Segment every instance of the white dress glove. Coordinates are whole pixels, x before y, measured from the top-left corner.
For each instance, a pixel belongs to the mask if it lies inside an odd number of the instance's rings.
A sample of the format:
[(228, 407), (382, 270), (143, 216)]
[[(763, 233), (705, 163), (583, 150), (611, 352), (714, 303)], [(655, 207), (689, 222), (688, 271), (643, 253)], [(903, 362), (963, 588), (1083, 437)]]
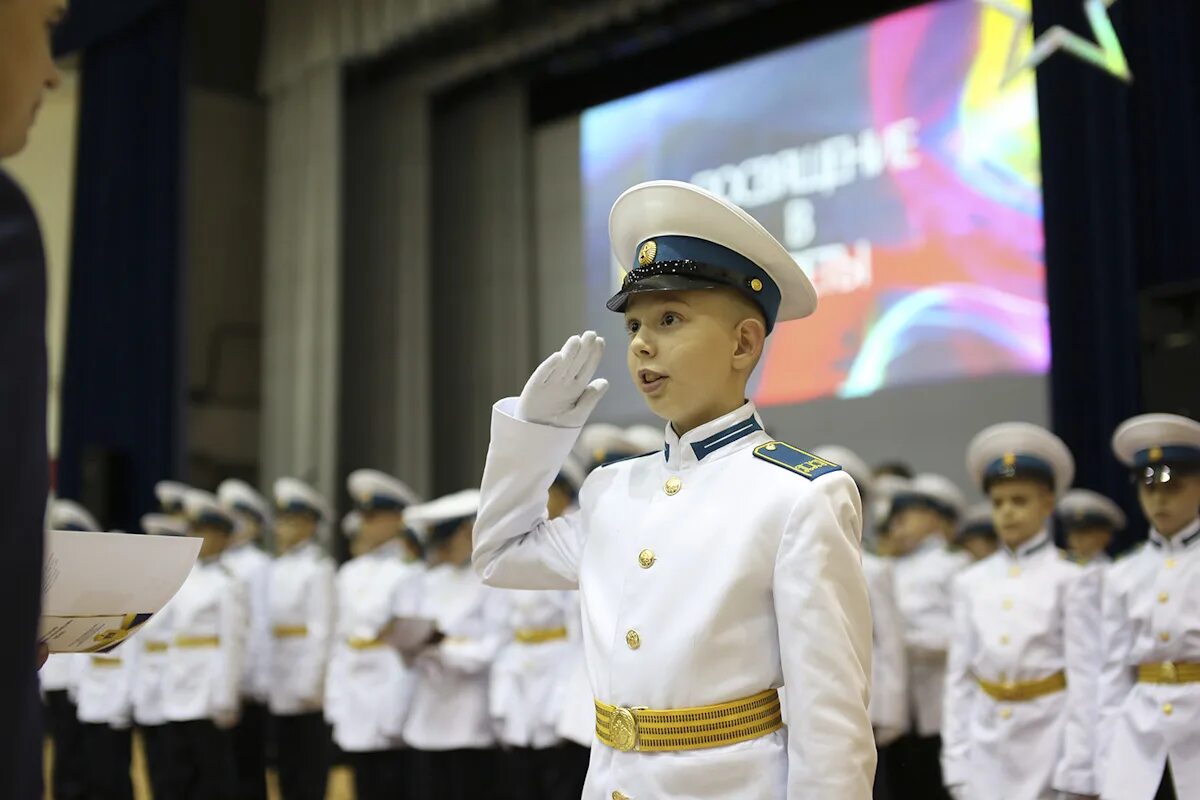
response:
[(516, 416), (522, 421), (564, 428), (577, 428), (583, 425), (608, 388), (608, 382), (603, 379), (592, 380), (604, 350), (604, 340), (591, 330), (581, 335), (570, 337), (559, 352), (552, 354), (535, 370), (522, 391), (517, 403)]

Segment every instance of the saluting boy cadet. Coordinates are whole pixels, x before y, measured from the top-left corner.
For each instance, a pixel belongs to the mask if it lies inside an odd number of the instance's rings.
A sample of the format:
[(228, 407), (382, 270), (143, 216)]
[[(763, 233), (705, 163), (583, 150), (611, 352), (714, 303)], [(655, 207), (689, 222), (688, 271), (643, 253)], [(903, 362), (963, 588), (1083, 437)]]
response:
[(163, 683), (163, 711), (169, 723), (168, 784), (167, 797), (210, 800), (235, 796), (236, 779), (232, 730), (240, 713), (240, 683), (247, 628), (247, 602), (242, 585), (220, 558), (234, 531), (235, 521), (212, 493), (189, 489), (184, 500), (189, 535), (203, 538), (199, 556), (187, 579), (169, 603), (169, 623), (171, 634)]
[(954, 539), (954, 545), (968, 554), (973, 562), (980, 561), (996, 552), (999, 548), (999, 540), (997, 536), (993, 519), (992, 505), (990, 501), (984, 501), (969, 507), (963, 515)]
[(418, 800), (472, 800), (496, 795), (496, 739), (489, 710), (489, 672), (495, 657), (512, 632), (505, 624), (508, 609), (502, 593), (484, 586), (470, 566), (472, 530), (479, 505), (479, 490), (464, 490), (409, 509), (409, 522), (427, 535), (426, 550), (430, 565), (417, 592), (407, 592), (407, 615), (435, 620), (437, 628), (435, 635), (413, 660), (416, 679), (410, 708), (404, 728), (404, 738), (415, 751), (414, 766), (418, 774)]
[(1117, 504), (1107, 497), (1088, 489), (1072, 489), (1063, 496), (1057, 507), (1058, 518), (1065, 531), (1068, 551), (1081, 563), (1097, 563), (1103, 565), (1112, 564), (1112, 558), (1107, 551), (1117, 533), (1126, 527), (1126, 516)]
[[(132, 690), (133, 718), (141, 735), (149, 780), (153, 798), (170, 797), (170, 731), (165, 709), (164, 685), (173, 630), (171, 619), (171, 603), (169, 602), (141, 627), (131, 646), (136, 650)], [(145, 514), (141, 519), (142, 530), (149, 535), (188, 536), (188, 525), (178, 518), (159, 513)]]
[(217, 491), (219, 501), (235, 520), (236, 526), (228, 547), (221, 553), (221, 560), (241, 582), (248, 605), (248, 627), (241, 679), (241, 714), (233, 735), (237, 769), (237, 800), (265, 800), (267, 792), (265, 754), (266, 724), (268, 713), (266, 705), (269, 680), (267, 657), (270, 644), (270, 629), (268, 618), (269, 579), (271, 559), (259, 546), (270, 525), (270, 506), (261, 494), (243, 481), (229, 478), (220, 484)]
[(1181, 800), (1200, 797), (1200, 423), (1174, 414), (1146, 414), (1125, 421), (1114, 433), (1112, 447), (1119, 461), (1129, 469), (1137, 485), (1139, 503), (1150, 527), (1148, 543), (1115, 563), (1106, 571), (1102, 607), (1101, 638), (1103, 661), (1100, 691), (1100, 743), (1096, 754), (1103, 800)]
[[(871, 662), (871, 621), (867, 588), (859, 558), (863, 511), (854, 482), (840, 467), (768, 436), (745, 388), (775, 323), (806, 317), (816, 309), (817, 296), (804, 272), (781, 245), (745, 211), (693, 185), (657, 180), (628, 189), (612, 207), (609, 229), (613, 252), (627, 273), (607, 308), (625, 316), (627, 368), (651, 410), (666, 421), (663, 446), (650, 455), (616, 462), (592, 472), (581, 491), (579, 511), (549, 521), (545, 495), (586, 420), (608, 387), (606, 380), (592, 380), (605, 344), (593, 331), (574, 337), (536, 369), (520, 395), (495, 404), (474, 553), (476, 568), (489, 584), (508, 588), (581, 589), (588, 670), (595, 699), (597, 736), (584, 795), (587, 800), (654, 797), (864, 800), (870, 797), (876, 754), (867, 707)], [(783, 730), (778, 689), (787, 683), (789, 729)]]
[(951, 588), (952, 578), (971, 562), (967, 554), (950, 550), (949, 543), (966, 503), (961, 490), (949, 479), (940, 475), (925, 473), (917, 475), (894, 495), (890, 510), (889, 541), (895, 552), (894, 572), (896, 597), (904, 627), (911, 726), (910, 732), (898, 747), (905, 768), (891, 776), (896, 795), (931, 800), (947, 796), (942, 777), (940, 759), (946, 661), (952, 617)]
[(413, 491), (401, 481), (377, 470), (362, 469), (351, 473), (346, 483), (360, 521), (354, 535), (358, 555), (341, 566), (336, 576), (337, 620), (326, 686), (325, 717), (333, 726), (333, 740), (349, 757), (353, 769), (357, 800), (394, 800), (404, 794), (406, 764), (402, 756), (402, 732), (412, 688), (412, 678), (399, 652), (387, 644), (386, 637), (403, 585), (421, 572), (404, 541), (404, 510), (418, 501)]
[(990, 499), (1001, 550), (964, 571), (954, 583), (954, 618), (946, 692), (943, 762), (946, 783), (955, 797), (970, 800), (1053, 800), (1058, 797), (1093, 797), (1095, 793), (1093, 765), (1096, 691), (1099, 666), (1098, 641), (1100, 570), (1079, 565), (1055, 547), (1051, 527), (1056, 497), (1071, 485), (1075, 463), (1066, 445), (1049, 431), (1030, 423), (1012, 422), (987, 427), (972, 440), (967, 451), (968, 472)]
[(323, 715), (325, 682), (335, 617), (335, 566), (317, 537), (328, 537), (332, 514), (326, 501), (316, 490), (295, 478), (281, 478), (273, 485), (276, 506), (275, 537), (279, 551), (270, 571), (268, 611), (271, 633), (268, 660), (268, 706), (276, 724), (280, 789), (284, 800), (321, 800), (325, 797), (330, 757), (329, 735)]

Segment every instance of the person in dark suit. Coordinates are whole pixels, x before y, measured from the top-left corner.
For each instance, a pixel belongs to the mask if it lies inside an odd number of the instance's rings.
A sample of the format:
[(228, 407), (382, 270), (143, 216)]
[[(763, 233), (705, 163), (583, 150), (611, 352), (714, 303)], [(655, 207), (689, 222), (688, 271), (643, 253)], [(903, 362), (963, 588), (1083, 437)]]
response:
[[(43, 526), (49, 478), (46, 424), (47, 362), (45, 340), (46, 279), (42, 241), (35, 214), (20, 188), (0, 171), (0, 441), (0, 553), (0, 607), (9, 610), (8, 647), (0, 661), (0, 775), (4, 776), (6, 797), (22, 800), (41, 797), (41, 709), (37, 691), (36, 668), (44, 656), (37, 644), (43, 553)], [(44, 92), (57, 86), (59, 79), (50, 48), (50, 34), (66, 12), (65, 0), (0, 0), (0, 159), (13, 156), (23, 148)]]

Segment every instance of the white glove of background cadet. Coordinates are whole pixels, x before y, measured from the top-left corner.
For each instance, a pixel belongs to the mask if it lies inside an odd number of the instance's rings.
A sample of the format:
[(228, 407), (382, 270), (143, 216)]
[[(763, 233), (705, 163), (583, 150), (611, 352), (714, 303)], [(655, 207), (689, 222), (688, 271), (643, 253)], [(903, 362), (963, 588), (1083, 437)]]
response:
[(516, 406), (516, 417), (522, 421), (565, 428), (577, 428), (583, 425), (608, 388), (608, 382), (604, 379), (592, 380), (604, 350), (604, 340), (591, 330), (581, 335), (570, 337), (560, 351), (549, 356), (533, 373), (522, 391)]

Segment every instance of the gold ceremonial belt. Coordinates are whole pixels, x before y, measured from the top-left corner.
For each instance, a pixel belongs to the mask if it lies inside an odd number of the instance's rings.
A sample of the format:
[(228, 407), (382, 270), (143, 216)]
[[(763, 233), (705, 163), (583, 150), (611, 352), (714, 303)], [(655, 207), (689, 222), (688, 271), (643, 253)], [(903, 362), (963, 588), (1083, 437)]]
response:
[(166, 652), (169, 646), (167, 642), (159, 641), (147, 641), (144, 646), (144, 650), (148, 653), (157, 653)]
[(596, 734), (601, 743), (620, 751), (659, 752), (713, 748), (761, 737), (783, 728), (778, 691), (771, 689), (749, 697), (716, 705), (680, 709), (658, 710), (639, 707), (617, 707), (595, 700)]
[(566, 627), (558, 627), (556, 628), (534, 629), (535, 628), (519, 629), (515, 630), (514, 635), (514, 641), (525, 644), (536, 644), (559, 640), (567, 639), (567, 631)]
[(369, 639), (364, 637), (349, 637), (345, 640), (349, 647), (356, 650), (363, 650), (376, 648), (387, 644), (382, 638), (378, 637)]
[(181, 648), (208, 648), (220, 646), (220, 636), (178, 636), (175, 641), (175, 646)]
[(1138, 665), (1137, 671), (1137, 680), (1142, 683), (1161, 684), (1194, 683), (1200, 682), (1200, 663), (1187, 663), (1163, 662)]
[(1033, 700), (1065, 690), (1067, 685), (1065, 672), (1060, 671), (1041, 679), (1026, 681), (1016, 681), (994, 682), (976, 678), (981, 689), (994, 700), (1005, 702), (1024, 702)]
[(306, 625), (275, 625), (272, 630), (274, 638), (301, 638), (308, 636), (308, 630)]

